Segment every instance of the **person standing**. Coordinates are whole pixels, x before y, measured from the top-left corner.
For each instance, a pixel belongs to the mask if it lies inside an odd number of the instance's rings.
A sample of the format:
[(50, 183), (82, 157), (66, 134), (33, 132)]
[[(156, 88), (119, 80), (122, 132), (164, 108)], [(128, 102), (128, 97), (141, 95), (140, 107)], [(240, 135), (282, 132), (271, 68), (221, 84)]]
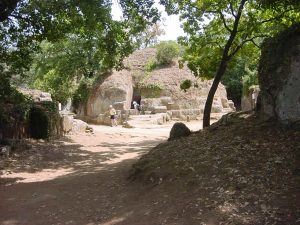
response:
[(133, 105), (135, 110), (135, 114), (138, 115), (139, 113), (139, 104), (135, 101), (133, 101)]
[(111, 126), (114, 127), (112, 126), (117, 126), (116, 115), (116, 111), (111, 104), (109, 107), (109, 111), (111, 122)]

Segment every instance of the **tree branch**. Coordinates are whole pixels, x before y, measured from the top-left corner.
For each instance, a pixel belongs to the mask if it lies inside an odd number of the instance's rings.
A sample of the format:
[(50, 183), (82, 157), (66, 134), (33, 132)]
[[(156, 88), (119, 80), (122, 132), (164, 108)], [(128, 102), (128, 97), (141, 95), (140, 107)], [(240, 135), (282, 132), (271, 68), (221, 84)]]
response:
[(259, 38), (265, 38), (270, 36), (264, 35), (258, 35), (256, 36), (255, 36), (251, 38), (243, 40), (234, 50), (234, 51), (229, 54), (228, 57), (230, 58), (234, 56), (247, 42), (252, 42), (255, 46), (260, 48), (260, 46), (255, 43), (254, 39)]
[(232, 31), (232, 29), (230, 29), (226, 22), (225, 18), (221, 11), (219, 13), (222, 20), (225, 28), (231, 33)]
[(229, 6), (230, 10), (232, 15), (233, 15), (234, 18), (236, 18), (236, 16), (234, 12), (232, 3), (230, 1)]
[(258, 45), (254, 40), (254, 39), (251, 41), (254, 45), (255, 46), (260, 49), (262, 47)]

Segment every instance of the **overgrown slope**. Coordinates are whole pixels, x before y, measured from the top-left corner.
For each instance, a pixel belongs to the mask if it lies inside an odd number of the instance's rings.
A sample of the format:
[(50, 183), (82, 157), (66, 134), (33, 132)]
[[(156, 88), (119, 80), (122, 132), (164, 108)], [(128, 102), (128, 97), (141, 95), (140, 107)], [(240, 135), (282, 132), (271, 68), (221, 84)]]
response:
[(208, 129), (195, 133), (188, 137), (160, 144), (145, 155), (135, 164), (130, 179), (141, 181), (154, 187), (153, 192), (159, 192), (159, 190), (169, 190), (169, 194), (177, 201), (174, 205), (183, 205), (192, 218), (190, 224), (197, 224), (196, 221), (207, 221), (203, 224), (296, 224), (300, 222), (300, 131), (286, 130), (269, 121), (260, 120), (256, 115), (242, 114), (230, 114), (217, 124)]

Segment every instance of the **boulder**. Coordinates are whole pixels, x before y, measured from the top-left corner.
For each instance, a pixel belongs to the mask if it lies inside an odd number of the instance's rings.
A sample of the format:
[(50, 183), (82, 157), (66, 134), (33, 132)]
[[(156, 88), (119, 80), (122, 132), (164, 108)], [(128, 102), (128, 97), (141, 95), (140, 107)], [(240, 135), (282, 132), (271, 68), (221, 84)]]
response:
[(80, 106), (77, 113), (80, 117), (84, 116), (88, 116), (90, 118), (96, 118), (99, 114), (103, 114), (108, 111), (109, 105), (114, 105), (119, 110), (130, 109), (133, 92), (133, 86), (132, 75), (126, 70), (122, 70), (120, 71), (113, 71), (105, 80), (95, 84), (92, 90), (87, 102)]
[(0, 156), (4, 156), (9, 157), (9, 156), (11, 152), (11, 146), (5, 145), (7, 146), (0, 146)]
[(33, 100), (35, 102), (43, 102), (48, 101), (52, 102), (51, 94), (46, 92), (41, 91), (36, 89), (32, 89), (20, 88), (19, 91), (25, 95), (30, 96)]
[(252, 104), (251, 100), (252, 102), (251, 96), (243, 96), (241, 100), (241, 107), (242, 111), (248, 111), (253, 110)]
[(168, 140), (172, 140), (187, 136), (188, 136), (192, 133), (188, 127), (183, 123), (179, 122), (178, 122), (174, 124), (170, 132), (170, 135)]
[(81, 120), (75, 119), (73, 119), (73, 123), (72, 132), (78, 133), (82, 133), (86, 132), (87, 127), (88, 129), (88, 124), (85, 122)]
[(258, 72), (259, 81), (261, 90), (260, 95), (260, 104), (258, 108), (261, 112), (269, 117), (273, 117), (281, 123), (290, 126), (298, 126), (300, 119), (300, 74), (299, 70), (300, 66), (300, 26), (296, 25), (288, 29), (277, 36), (264, 42), (262, 50), (262, 54)]

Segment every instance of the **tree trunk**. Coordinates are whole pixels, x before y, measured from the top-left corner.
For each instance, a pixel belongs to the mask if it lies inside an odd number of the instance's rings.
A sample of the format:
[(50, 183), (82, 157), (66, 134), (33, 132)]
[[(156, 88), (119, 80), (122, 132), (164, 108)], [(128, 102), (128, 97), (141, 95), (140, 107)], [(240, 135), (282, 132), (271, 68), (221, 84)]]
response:
[[(226, 43), (223, 53), (221, 61), (216, 74), (212, 85), (209, 91), (207, 99), (205, 105), (203, 117), (203, 128), (211, 126), (210, 125), (210, 117), (212, 105), (215, 93), (217, 89), (223, 75), (225, 74), (227, 66), (228, 63), (231, 58), (236, 52), (232, 53), (234, 54), (229, 54), (231, 48), (233, 44), (233, 42), (238, 32), (238, 27), (240, 19), (242, 14), (243, 8), (247, 0), (241, 0), (238, 11), (237, 15), (235, 15), (235, 18), (232, 30), (230, 30), (230, 35)], [(225, 22), (224, 21), (225, 27), (228, 27)]]
[(211, 126), (210, 125), (210, 117), (212, 105), (215, 93), (221, 80), (221, 79), (225, 72), (227, 67), (227, 61), (224, 59), (222, 59), (222, 60), (219, 67), (215, 77), (213, 81), (213, 83), (209, 91), (205, 105), (203, 119), (203, 128)]

